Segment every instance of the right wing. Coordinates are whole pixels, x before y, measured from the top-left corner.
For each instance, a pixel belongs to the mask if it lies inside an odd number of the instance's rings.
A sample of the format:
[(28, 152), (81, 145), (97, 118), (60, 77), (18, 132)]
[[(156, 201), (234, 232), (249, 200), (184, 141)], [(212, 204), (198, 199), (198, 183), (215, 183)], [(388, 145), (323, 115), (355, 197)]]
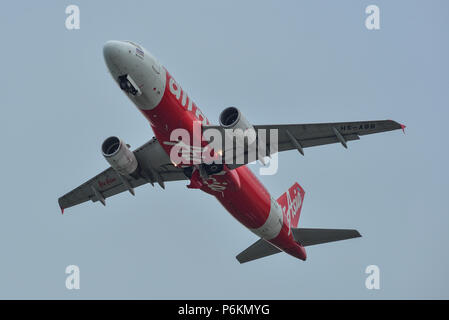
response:
[(160, 145), (156, 138), (154, 138), (133, 152), (139, 164), (139, 175), (135, 177), (125, 177), (117, 173), (114, 169), (110, 167), (81, 185), (58, 199), (59, 205), (62, 211), (66, 208), (82, 203), (89, 200), (94, 202), (99, 201), (105, 204), (105, 199), (116, 194), (126, 191), (130, 191), (134, 195), (134, 188), (142, 185), (148, 183), (154, 184), (154, 182), (158, 183), (164, 189), (164, 181), (171, 181), (186, 180), (187, 178), (182, 169), (174, 166), (171, 162), (168, 156)]

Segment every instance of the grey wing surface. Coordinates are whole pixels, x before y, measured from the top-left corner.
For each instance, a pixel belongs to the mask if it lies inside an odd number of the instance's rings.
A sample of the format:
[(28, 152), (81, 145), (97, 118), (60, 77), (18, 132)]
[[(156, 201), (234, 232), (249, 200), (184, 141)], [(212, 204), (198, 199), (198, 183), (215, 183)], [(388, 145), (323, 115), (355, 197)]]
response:
[(269, 130), (274, 129), (278, 129), (278, 152), (287, 150), (298, 149), (295, 141), (303, 148), (335, 143), (340, 143), (347, 148), (346, 141), (359, 140), (360, 136), (401, 129), (405, 128), (404, 126), (392, 120), (376, 120), (374, 121), (343, 122), (333, 123), (295, 124), (277, 125), (262, 125), (254, 126), (256, 130), (261, 129)]
[(149, 183), (153, 184), (156, 182), (164, 188), (165, 186), (164, 182), (173, 181), (186, 180), (187, 178), (182, 169), (174, 166), (165, 152), (160, 145), (156, 138), (154, 138), (133, 152), (139, 164), (138, 171), (138, 175), (125, 177), (117, 173), (114, 169), (110, 167), (73, 190), (64, 195), (58, 199), (59, 206), (62, 210), (90, 200), (94, 202), (99, 201), (105, 204), (105, 199), (122, 192), (128, 191), (134, 194), (134, 188), (138, 187), (144, 184)]
[[(342, 122), (330, 123), (288, 124), (254, 125), (256, 133), (256, 142), (259, 146), (260, 135), (259, 130), (265, 130), (265, 137), (264, 142), (260, 144), (264, 149), (263, 153), (259, 153), (259, 147), (257, 148), (256, 159), (261, 159), (260, 154), (265, 155), (270, 155), (279, 152), (291, 150), (295, 149), (304, 155), (304, 148), (335, 143), (340, 143), (347, 149), (347, 141), (359, 140), (360, 136), (401, 129), (406, 127), (392, 120), (374, 120), (372, 121)], [(203, 126), (203, 133), (210, 129), (219, 130), (223, 137), (222, 141), (223, 151), (224, 154), (229, 151), (224, 148), (226, 145), (224, 141), (226, 136), (225, 131), (221, 126)], [(270, 130), (277, 130), (277, 143), (275, 148), (270, 143)], [(238, 151), (234, 142), (232, 151), (235, 160)], [(248, 151), (245, 145), (245, 160), (243, 164), (249, 163), (247, 156)], [(237, 164), (232, 167), (237, 167)]]

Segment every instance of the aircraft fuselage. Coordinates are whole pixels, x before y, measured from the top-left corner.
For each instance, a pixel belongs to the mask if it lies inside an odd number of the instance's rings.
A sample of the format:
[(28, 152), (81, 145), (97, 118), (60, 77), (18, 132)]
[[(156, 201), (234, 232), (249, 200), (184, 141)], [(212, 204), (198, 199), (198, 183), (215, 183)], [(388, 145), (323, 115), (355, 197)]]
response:
[[(131, 42), (123, 41), (108, 41), (104, 47), (104, 55), (107, 66), (114, 79), (149, 122), (160, 144), (169, 156), (174, 143), (170, 136), (173, 130), (180, 128), (187, 130), (193, 138), (196, 134), (194, 124), (200, 122), (205, 125), (209, 124), (208, 120), (199, 108), (163, 66), (145, 49)], [(205, 178), (198, 178), (197, 184), (190, 185), (191, 188), (197, 188), (216, 197), (232, 216), (258, 236), (268, 241), (283, 251), (302, 260), (306, 259), (305, 249), (293, 239), (289, 224), (289, 210), (283, 210), (262, 184), (245, 164), (233, 170), (222, 170)], [(136, 87), (126, 88), (126, 82), (120, 81), (128, 76), (128, 80)]]

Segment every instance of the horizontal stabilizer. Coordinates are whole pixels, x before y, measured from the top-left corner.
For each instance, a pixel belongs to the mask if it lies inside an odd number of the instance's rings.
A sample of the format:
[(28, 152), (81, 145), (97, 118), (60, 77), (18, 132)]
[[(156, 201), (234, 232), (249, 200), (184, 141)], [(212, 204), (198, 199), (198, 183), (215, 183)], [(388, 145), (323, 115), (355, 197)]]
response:
[(242, 252), (236, 256), (237, 260), (241, 263), (249, 262), (250, 261), (265, 257), (282, 251), (267, 241), (261, 238), (249, 247)]
[(361, 237), (360, 233), (356, 230), (352, 229), (323, 229), (301, 228), (291, 228), (295, 241), (299, 243), (303, 246), (308, 246), (330, 242), (349, 239), (354, 238)]

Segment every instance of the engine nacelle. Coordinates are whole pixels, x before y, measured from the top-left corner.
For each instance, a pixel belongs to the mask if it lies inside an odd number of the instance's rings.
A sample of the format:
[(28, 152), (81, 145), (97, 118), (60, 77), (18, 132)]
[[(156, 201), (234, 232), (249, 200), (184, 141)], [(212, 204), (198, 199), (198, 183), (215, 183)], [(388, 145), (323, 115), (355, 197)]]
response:
[(135, 172), (138, 166), (138, 162), (134, 154), (122, 140), (117, 137), (113, 136), (108, 138), (103, 142), (102, 147), (102, 151), (103, 155), (110, 165), (115, 170), (122, 175), (130, 175)]
[[(237, 137), (241, 135), (248, 138), (248, 143), (251, 144), (256, 141), (256, 133), (254, 128), (251, 124), (236, 107), (228, 107), (222, 111), (219, 117), (219, 122), (221, 126), (225, 129), (230, 129), (234, 130), (233, 135)], [(235, 130), (239, 128), (241, 130)]]

